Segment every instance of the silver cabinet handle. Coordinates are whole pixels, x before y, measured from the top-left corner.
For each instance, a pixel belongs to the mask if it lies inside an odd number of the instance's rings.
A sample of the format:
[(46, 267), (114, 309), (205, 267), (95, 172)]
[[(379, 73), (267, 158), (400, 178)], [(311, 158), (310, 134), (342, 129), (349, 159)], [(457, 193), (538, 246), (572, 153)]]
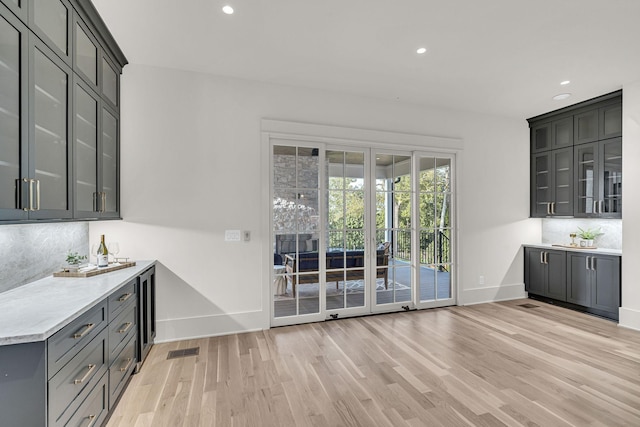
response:
[(556, 214), (555, 209), (555, 202), (552, 202), (551, 205), (551, 212), (554, 216)]
[(95, 422), (97, 418), (97, 416), (95, 415), (90, 415), (88, 416), (84, 419), (89, 421), (89, 423), (85, 426), (88, 427), (92, 427)]
[(124, 294), (118, 298), (118, 302), (123, 302), (129, 299), (132, 295), (132, 293), (126, 293)]
[(591, 270), (594, 271), (595, 271), (595, 257), (591, 257)]
[(599, 213), (602, 214), (603, 212), (604, 204), (604, 200), (600, 200), (599, 205)]
[(545, 264), (548, 264), (548, 257), (549, 253), (547, 252), (545, 252)]
[(89, 364), (87, 367), (88, 369), (84, 376), (80, 379), (76, 379), (74, 380), (74, 384), (80, 384), (87, 380), (91, 373), (95, 370), (96, 366), (95, 364)]
[(590, 270), (590, 258), (588, 255), (585, 260), (585, 268), (588, 270)]
[(593, 202), (593, 212), (594, 214), (597, 213), (598, 203), (595, 199)]
[(543, 264), (544, 264), (544, 253), (542, 250), (540, 253), (540, 263)]
[(547, 203), (547, 215), (548, 215), (552, 214), (550, 212), (550, 203)]
[(133, 360), (133, 358), (127, 358), (126, 363), (126, 365), (118, 369), (122, 372), (124, 372), (128, 370)]
[(131, 322), (126, 322), (123, 326), (125, 327), (121, 327), (117, 332), (123, 334), (121, 333), (126, 333), (131, 327), (133, 323)]
[(34, 180), (36, 183), (36, 206), (35, 210), (40, 210), (40, 180)]
[(107, 196), (106, 192), (102, 192), (102, 208), (101, 212), (105, 212), (106, 210), (106, 196)]

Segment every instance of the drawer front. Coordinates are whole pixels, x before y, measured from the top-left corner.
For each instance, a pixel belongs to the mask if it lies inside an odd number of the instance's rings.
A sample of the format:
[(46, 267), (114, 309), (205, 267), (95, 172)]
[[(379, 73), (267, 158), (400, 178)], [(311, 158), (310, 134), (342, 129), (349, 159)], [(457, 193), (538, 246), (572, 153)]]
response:
[(117, 317), (120, 312), (129, 304), (137, 300), (136, 289), (136, 278), (130, 282), (111, 294), (108, 299), (109, 301), (108, 305), (109, 315), (108, 317), (110, 322)]
[(137, 331), (136, 320), (136, 304), (130, 304), (118, 317), (109, 323), (109, 357), (110, 363), (113, 363), (114, 358), (122, 349), (127, 342)]
[(88, 343), (96, 336), (100, 333), (107, 323), (107, 303), (105, 299), (95, 307), (85, 313), (55, 334), (47, 340), (48, 352), (48, 378), (51, 378), (64, 366)]
[(136, 353), (137, 343), (136, 336), (133, 336), (126, 344), (121, 353), (112, 360), (113, 362), (109, 370), (109, 408), (111, 409), (124, 388), (136, 365)]
[(104, 328), (101, 333), (84, 348), (48, 382), (48, 411), (49, 425), (62, 425), (75, 412), (81, 401), (78, 397), (86, 390), (91, 390), (107, 370), (108, 331)]
[[(87, 392), (88, 396), (85, 398), (83, 393), (81, 405), (66, 424), (63, 427), (100, 427), (108, 413), (108, 375), (105, 374), (94, 388)], [(56, 425), (53, 427), (62, 427), (62, 425), (58, 426)]]

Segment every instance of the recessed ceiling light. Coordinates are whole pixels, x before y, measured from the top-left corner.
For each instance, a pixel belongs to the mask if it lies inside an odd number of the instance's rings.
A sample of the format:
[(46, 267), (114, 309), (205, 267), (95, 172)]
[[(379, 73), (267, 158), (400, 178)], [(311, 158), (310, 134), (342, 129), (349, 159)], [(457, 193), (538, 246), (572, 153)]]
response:
[(222, 11), (226, 14), (230, 15), (234, 13), (234, 9), (230, 6), (229, 5), (225, 5), (222, 9)]
[(565, 80), (564, 82), (563, 80), (560, 84), (564, 86), (565, 85), (567, 85), (571, 83), (569, 80)]
[(415, 51), (419, 54), (423, 54), (426, 53), (427, 49), (424, 47), (420, 47), (422, 48), (419, 48)]
[(568, 98), (572, 95), (569, 93), (561, 93), (563, 94), (559, 94), (553, 97), (553, 100), (559, 101), (557, 100), (563, 100)]

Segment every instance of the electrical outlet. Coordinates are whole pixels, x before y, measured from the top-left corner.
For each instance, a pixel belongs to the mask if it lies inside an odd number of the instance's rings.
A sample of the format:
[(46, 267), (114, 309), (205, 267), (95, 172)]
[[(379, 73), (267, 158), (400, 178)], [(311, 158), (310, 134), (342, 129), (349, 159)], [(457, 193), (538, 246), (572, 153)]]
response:
[(247, 230), (243, 232), (243, 238), (245, 242), (246, 242), (250, 241), (251, 237), (250, 235), (250, 231)]
[(480, 274), (478, 282), (480, 286), (485, 284), (485, 278), (482, 274), (481, 276)]
[(230, 242), (237, 242), (241, 241), (241, 231), (239, 230), (226, 230), (225, 233), (225, 241)]

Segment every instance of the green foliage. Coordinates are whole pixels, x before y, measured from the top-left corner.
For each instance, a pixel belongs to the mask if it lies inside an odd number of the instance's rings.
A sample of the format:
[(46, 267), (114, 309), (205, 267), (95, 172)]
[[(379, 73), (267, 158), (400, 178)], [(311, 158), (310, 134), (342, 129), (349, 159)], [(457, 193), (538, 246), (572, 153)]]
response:
[(592, 240), (601, 235), (605, 233), (601, 233), (601, 228), (584, 230), (579, 227), (576, 228), (578, 228), (578, 232), (576, 233), (579, 238), (586, 240)]
[(87, 259), (87, 255), (80, 255), (76, 252), (74, 252), (68, 251), (68, 252), (66, 256), (66, 260), (67, 264), (72, 265), (79, 265), (82, 261)]

